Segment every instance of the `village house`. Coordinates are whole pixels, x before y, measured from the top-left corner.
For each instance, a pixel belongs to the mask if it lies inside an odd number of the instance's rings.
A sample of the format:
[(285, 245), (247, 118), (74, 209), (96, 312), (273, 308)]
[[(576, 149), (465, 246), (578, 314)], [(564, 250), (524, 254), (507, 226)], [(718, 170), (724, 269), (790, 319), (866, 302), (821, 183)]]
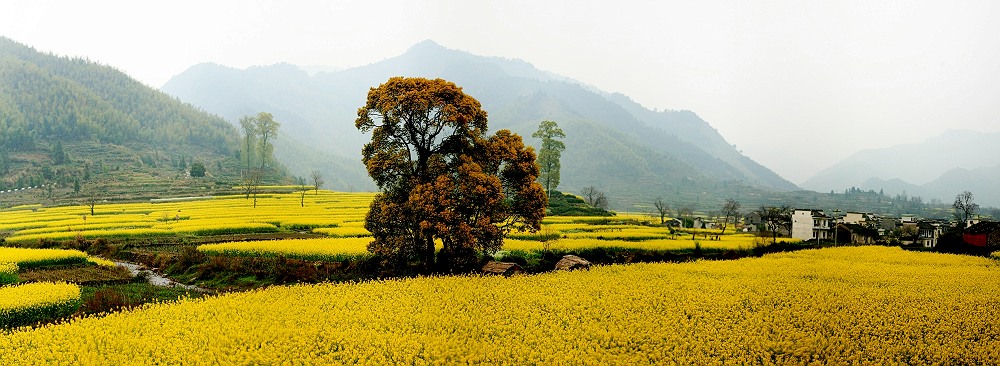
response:
[(693, 221), (693, 228), (700, 229), (717, 229), (717, 224), (705, 218), (695, 218)]
[(847, 212), (845, 216), (840, 221), (846, 224), (854, 224), (863, 226), (868, 227), (873, 227), (878, 224), (875, 219), (873, 214), (868, 213), (856, 212)]
[(963, 241), (969, 245), (981, 247), (990, 247), (1000, 245), (1000, 222), (994, 222), (982, 221), (971, 226), (966, 229), (963, 235)]
[(664, 221), (663, 225), (670, 227), (680, 227), (684, 224), (683, 223), (680, 219), (675, 218), (671, 218)]
[(869, 226), (853, 223), (838, 223), (836, 226), (837, 234), (834, 238), (840, 243), (848, 242), (854, 244), (874, 244), (880, 237), (877, 229)]
[(936, 247), (939, 241), (940, 237), (948, 231), (949, 224), (937, 221), (922, 221), (917, 224), (918, 232), (918, 241), (923, 247), (930, 248)]
[(828, 240), (832, 237), (831, 222), (831, 218), (823, 213), (821, 210), (797, 209), (792, 216), (792, 237), (804, 240)]

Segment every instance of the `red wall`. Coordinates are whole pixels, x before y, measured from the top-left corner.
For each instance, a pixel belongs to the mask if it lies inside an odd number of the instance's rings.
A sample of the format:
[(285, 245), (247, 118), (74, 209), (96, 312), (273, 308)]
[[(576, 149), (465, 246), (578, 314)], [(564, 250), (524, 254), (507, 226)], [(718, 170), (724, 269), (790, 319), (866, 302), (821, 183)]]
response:
[(964, 234), (963, 239), (967, 244), (975, 246), (980, 246), (984, 247), (987, 246), (987, 234)]

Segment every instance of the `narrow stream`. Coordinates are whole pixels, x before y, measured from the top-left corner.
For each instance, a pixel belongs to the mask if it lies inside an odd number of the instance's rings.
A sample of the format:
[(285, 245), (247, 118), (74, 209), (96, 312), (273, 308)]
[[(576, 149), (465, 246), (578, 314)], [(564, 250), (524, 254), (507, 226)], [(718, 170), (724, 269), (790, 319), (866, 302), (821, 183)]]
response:
[(128, 269), (133, 276), (144, 275), (148, 280), (151, 285), (163, 287), (178, 287), (202, 293), (212, 293), (212, 291), (192, 285), (187, 285), (179, 283), (150, 270), (146, 269), (142, 269), (140, 265), (134, 263), (118, 261), (114, 261), (115, 264)]

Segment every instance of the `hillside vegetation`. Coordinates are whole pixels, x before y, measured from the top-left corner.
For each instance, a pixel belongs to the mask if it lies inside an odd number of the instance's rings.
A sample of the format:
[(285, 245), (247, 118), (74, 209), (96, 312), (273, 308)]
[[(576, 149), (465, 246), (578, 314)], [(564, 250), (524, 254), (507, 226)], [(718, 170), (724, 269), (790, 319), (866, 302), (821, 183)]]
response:
[[(43, 53), (0, 36), (0, 192), (31, 187), (54, 187), (55, 192), (45, 192), (44, 198), (68, 198), (85, 195), (87, 191), (100, 192), (102, 198), (139, 187), (145, 190), (155, 187), (156, 194), (170, 194), (186, 176), (187, 169), (194, 163), (205, 165), (213, 181), (208, 184), (196, 183), (194, 189), (181, 191), (201, 191), (215, 185), (214, 180), (229, 181), (235, 177), (235, 170), (230, 165), (238, 151), (236, 130), (225, 120), (206, 113), (154, 89), (148, 87), (117, 70), (85, 59), (62, 57)], [(0, 193), (0, 205), (21, 201), (18, 195)], [(38, 199), (37, 190), (31, 198)]]

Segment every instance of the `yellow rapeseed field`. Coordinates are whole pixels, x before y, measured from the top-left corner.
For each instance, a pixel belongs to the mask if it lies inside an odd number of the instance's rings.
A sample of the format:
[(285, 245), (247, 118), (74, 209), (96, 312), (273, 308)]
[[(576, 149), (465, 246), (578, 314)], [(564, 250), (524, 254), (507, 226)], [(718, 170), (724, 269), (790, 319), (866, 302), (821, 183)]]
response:
[[(61, 317), (71, 314), (79, 304), (80, 290), (77, 285), (65, 283), (49, 283), (44, 282), (16, 285), (0, 286), (0, 328), (6, 328), (30, 324), (40, 320), (46, 320)], [(0, 338), (4, 337), (0, 333)], [(4, 352), (1, 348), (0, 352)]]
[[(758, 241), (756, 236), (748, 234), (722, 235), (719, 240), (707, 240), (703, 238), (692, 240), (690, 235), (680, 235), (670, 239), (630, 240), (602, 239), (573, 236), (547, 241), (548, 250), (569, 250), (592, 249), (601, 247), (606, 248), (610, 247), (662, 251), (687, 250), (695, 248), (696, 242), (704, 249), (734, 250), (751, 249), (756, 245)], [(539, 251), (545, 249), (546, 243), (539, 241), (505, 239), (503, 250)], [(797, 242), (798, 240), (782, 239), (787, 242)]]
[(18, 274), (19, 268), (16, 263), (0, 262), (0, 285), (2, 285), (17, 282), (18, 280)]
[(33, 267), (47, 265), (63, 264), (82, 263), (87, 261), (87, 255), (81, 251), (75, 250), (53, 249), (40, 249), (22, 248), (0, 247), (0, 263), (13, 263), (17, 264), (21, 267)]
[[(339, 193), (327, 191), (311, 192), (303, 198), (297, 193), (259, 195), (256, 208), (243, 196), (208, 197), (191, 200), (183, 199), (144, 203), (100, 204), (95, 207), (95, 214), (91, 215), (88, 206), (45, 207), (33, 206), (28, 209), (9, 209), (0, 216), (0, 232), (11, 232), (5, 240), (12, 243), (36, 242), (40, 240), (71, 240), (77, 237), (90, 239), (101, 238), (145, 237), (173, 235), (190, 235), (194, 236), (270, 232), (280, 230), (309, 231), (315, 228), (331, 228), (364, 220), (365, 214), (374, 195), (369, 193)], [(342, 236), (359, 236), (358, 230), (351, 228), (352, 234)]]
[(234, 256), (249, 256), (266, 257), (283, 256), (311, 260), (341, 260), (349, 258), (368, 256), (367, 246), (372, 238), (322, 238), (320, 239), (301, 239), (233, 242), (201, 245), (196, 248), (200, 251), (209, 254), (218, 254)]
[(277, 287), (176, 303), (148, 305), (137, 310), (0, 335), (0, 364), (363, 364), (829, 364), (992, 364), (1000, 360), (1000, 287), (998, 262), (989, 259), (940, 254), (910, 252), (888, 247), (850, 247), (800, 251), (739, 260), (603, 266), (586, 271), (548, 273), (534, 276), (494, 277), (430, 277), (348, 284), (329, 284)]
[[(156, 202), (96, 205), (96, 215), (90, 215), (90, 208), (85, 206), (51, 207), (34, 206), (4, 211), (0, 219), (0, 232), (11, 232), (5, 240), (12, 243), (30, 243), (42, 240), (72, 240), (78, 237), (90, 239), (171, 236), (199, 236), (259, 233), (279, 231), (311, 232), (338, 238), (371, 238), (371, 233), (364, 228), (364, 219), (373, 195), (369, 193), (339, 193), (328, 191), (308, 191), (304, 200), (299, 193), (279, 193), (258, 195), (256, 208), (243, 196), (202, 197), (160, 200)], [(752, 235), (728, 234), (714, 240), (718, 230), (683, 229), (690, 232), (672, 234), (669, 228), (641, 224), (657, 218), (634, 214), (624, 214), (614, 217), (545, 217), (542, 231), (538, 233), (513, 233), (503, 250), (537, 251), (546, 248), (540, 240), (546, 236), (560, 238), (549, 243), (549, 249), (576, 250), (609, 247), (664, 251), (693, 249), (698, 242), (704, 249), (735, 250), (752, 248), (756, 241)], [(326, 258), (342, 258), (356, 255), (355, 248), (365, 245), (352, 245), (343, 253), (336, 254), (324, 247), (322, 256)], [(356, 239), (352, 243), (368, 242), (363, 239)], [(696, 238), (691, 237), (690, 230), (696, 232)]]

